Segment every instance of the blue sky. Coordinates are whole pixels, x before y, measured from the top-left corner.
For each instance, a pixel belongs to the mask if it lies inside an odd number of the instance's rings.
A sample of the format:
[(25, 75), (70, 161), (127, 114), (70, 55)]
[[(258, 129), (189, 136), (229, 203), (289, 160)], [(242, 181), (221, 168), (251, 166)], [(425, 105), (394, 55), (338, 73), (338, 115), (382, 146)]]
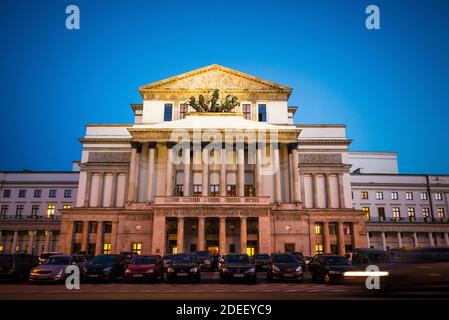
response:
[[(220, 64), (295, 88), (289, 104), (300, 106), (295, 119), (296, 123), (346, 123), (352, 150), (373, 151), (395, 151), (399, 153), (399, 166), (402, 173), (449, 173), (449, 41), (449, 1), (336, 1), (110, 1), (49, 1), (3, 0), (0, 6), (0, 170), (70, 170), (72, 160), (80, 158), (81, 146), (77, 139), (83, 136), (86, 123), (132, 123), (132, 112), (128, 104), (142, 101), (136, 88), (142, 85), (213, 63)], [(370, 4), (379, 5), (381, 13), (381, 30), (370, 31), (365, 28), (365, 7)], [(81, 29), (68, 31), (65, 27), (65, 7), (70, 4), (78, 5), (81, 12)]]

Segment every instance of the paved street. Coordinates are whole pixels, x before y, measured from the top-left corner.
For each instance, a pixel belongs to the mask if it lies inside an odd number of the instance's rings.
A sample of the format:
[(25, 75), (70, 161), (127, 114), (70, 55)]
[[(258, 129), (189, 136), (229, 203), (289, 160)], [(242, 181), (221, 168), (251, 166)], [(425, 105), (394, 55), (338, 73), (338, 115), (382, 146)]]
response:
[(397, 294), (386, 296), (380, 296), (359, 287), (343, 285), (328, 285), (312, 282), (309, 274), (307, 274), (303, 283), (280, 282), (268, 283), (265, 278), (265, 273), (259, 273), (259, 280), (257, 284), (234, 283), (224, 284), (219, 282), (218, 273), (204, 272), (201, 284), (185, 283), (168, 284), (161, 282), (144, 284), (136, 283), (131, 284), (125, 283), (108, 283), (100, 284), (82, 283), (79, 291), (68, 291), (63, 284), (44, 284), (40, 285), (30, 284), (12, 284), (4, 283), (0, 284), (0, 299), (4, 300), (13, 299), (112, 299), (162, 299), (179, 300), (212, 299), (224, 300), (228, 299), (237, 300), (241, 299), (254, 300), (263, 300), (314, 299), (366, 299), (399, 298), (449, 298), (447, 292), (409, 292), (405, 294)]

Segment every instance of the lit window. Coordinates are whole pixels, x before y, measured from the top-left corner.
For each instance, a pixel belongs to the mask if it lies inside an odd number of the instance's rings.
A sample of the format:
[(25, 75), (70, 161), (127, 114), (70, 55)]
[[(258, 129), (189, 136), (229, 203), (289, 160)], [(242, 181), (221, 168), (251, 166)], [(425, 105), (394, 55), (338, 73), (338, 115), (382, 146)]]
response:
[(423, 217), (427, 218), (430, 217), (430, 212), (429, 208), (422, 208), (422, 213)]
[(398, 192), (391, 192), (391, 199), (394, 200), (398, 200)]
[(315, 253), (318, 254), (323, 254), (323, 246), (322, 244), (318, 244), (316, 245), (315, 246)]
[(351, 225), (349, 224), (344, 224), (343, 227), (343, 234), (346, 235), (351, 235)]
[(407, 208), (407, 210), (408, 216), (410, 220), (415, 220), (415, 209), (411, 207), (412, 208)]
[(55, 198), (57, 193), (57, 190), (53, 189), (49, 190), (49, 197), (51, 198)]
[(363, 207), (362, 210), (365, 214), (365, 218), (366, 220), (370, 220), (370, 211), (369, 207)]
[(110, 254), (111, 252), (111, 243), (104, 243), (103, 248), (103, 254)]
[(179, 117), (180, 119), (184, 119), (185, 118), (187, 113), (188, 113), (188, 105), (184, 103), (182, 103), (180, 104), (179, 113)]
[(47, 212), (46, 217), (49, 218), (53, 218), (55, 213), (56, 206), (52, 204), (49, 204), (47, 208)]
[(361, 199), (365, 199), (364, 200), (368, 199), (368, 192), (364, 191), (363, 190), (360, 194)]
[(322, 225), (320, 224), (315, 224), (315, 235), (321, 235), (322, 233)]
[(132, 243), (132, 252), (139, 255), (142, 253), (142, 243)]
[(63, 209), (70, 209), (71, 207), (71, 205), (69, 204), (64, 204), (63, 207)]
[(251, 120), (251, 104), (242, 104), (242, 111), (244, 115), (244, 118), (250, 120)]
[(442, 193), (435, 193), (435, 200), (442, 200)]
[(259, 104), (258, 107), (259, 112), (258, 113), (258, 120), (261, 122), (267, 122), (266, 104)]
[(406, 195), (405, 193), (406, 200), (413, 200), (413, 193), (411, 192), (406, 192)]
[(0, 244), (0, 252), (4, 251), (4, 248), (2, 244)]
[(445, 216), (444, 208), (437, 208), (437, 217), (440, 218), (444, 218)]
[(427, 192), (422, 192), (420, 193), (421, 199), (422, 200), (428, 200), (428, 196)]
[(383, 192), (376, 192), (376, 199), (379, 200), (383, 200), (384, 196), (383, 198)]
[(394, 207), (393, 206), (392, 211), (393, 218), (398, 219), (400, 218), (400, 208), (398, 207)]
[(254, 189), (253, 185), (245, 185), (244, 188), (244, 193), (245, 197), (254, 197)]
[(36, 189), (35, 191), (34, 189), (34, 198), (41, 198), (41, 191), (40, 189)]
[(171, 104), (165, 104), (164, 107), (164, 121), (171, 121), (172, 119), (172, 113), (173, 105)]
[(19, 190), (19, 198), (25, 198), (26, 196), (26, 190)]

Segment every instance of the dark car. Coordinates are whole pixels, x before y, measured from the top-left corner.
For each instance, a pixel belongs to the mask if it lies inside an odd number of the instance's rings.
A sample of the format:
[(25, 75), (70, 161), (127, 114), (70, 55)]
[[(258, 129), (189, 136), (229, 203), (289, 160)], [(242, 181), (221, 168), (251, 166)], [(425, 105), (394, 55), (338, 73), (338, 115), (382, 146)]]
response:
[(201, 274), (200, 267), (198, 263), (194, 254), (174, 254), (168, 267), (166, 273), (166, 278), (168, 283), (172, 283), (176, 280), (185, 280), (194, 281), (198, 283), (201, 281)]
[(95, 255), (89, 254), (83, 254), (84, 258), (86, 262), (86, 264), (91, 262), (95, 257)]
[(69, 255), (61, 255), (54, 255), (47, 258), (45, 262), (32, 269), (30, 272), (29, 278), (30, 282), (38, 283), (59, 282), (63, 282), (66, 278), (66, 269), (68, 266), (75, 265), (79, 267), (79, 268), (83, 268), (85, 264), (85, 259), (83, 255), (75, 254), (71, 256)]
[(306, 269), (309, 265), (309, 264), (313, 259), (313, 257), (311, 256), (304, 256), (304, 261)]
[(209, 251), (197, 251), (195, 254), (197, 261), (200, 266), (202, 270), (209, 270), (209, 272), (212, 268), (212, 257)]
[(298, 260), (295, 255), (286, 253), (287, 254), (273, 254), (267, 267), (267, 279), (272, 282), (274, 279), (283, 280), (294, 280), (302, 282), (303, 280), (303, 268), (301, 264)]
[(219, 270), (221, 282), (227, 282), (233, 279), (242, 279), (250, 282), (257, 283), (257, 276), (255, 268), (248, 255), (244, 254), (233, 254), (231, 255), (227, 255), (223, 257), (223, 261)]
[(126, 263), (129, 263), (136, 255), (135, 253), (131, 252), (120, 252), (120, 256), (124, 259)]
[(165, 271), (166, 271), (170, 264), (174, 255), (175, 254), (167, 254), (163, 256), (163, 260), (164, 266)]
[(126, 263), (121, 255), (106, 254), (97, 256), (87, 265), (85, 267), (82, 274), (84, 280), (101, 280), (114, 281), (118, 279), (118, 278), (122, 278), (126, 267)]
[(378, 266), (391, 263), (392, 259), (389, 252), (383, 250), (371, 248), (365, 249), (354, 249), (351, 256), (351, 262), (356, 268), (365, 270), (367, 266), (372, 265), (376, 265)]
[(26, 254), (0, 254), (0, 279), (7, 280), (11, 280), (19, 282), (28, 279), (30, 271), (39, 264), (38, 259), (32, 255)]
[(309, 265), (310, 272), (312, 273), (312, 280), (316, 281), (319, 279), (323, 280), (326, 284), (329, 284), (342, 281), (344, 280), (344, 273), (347, 271), (355, 271), (356, 269), (347, 258), (348, 257), (342, 256), (326, 254), (316, 256), (313, 260)]
[(297, 259), (300, 263), (302, 267), (303, 270), (305, 270), (306, 265), (304, 257), (302, 253), (300, 252), (292, 252), (292, 253)]
[(270, 255), (266, 254), (255, 254), (252, 260), (253, 260), (254, 267), (256, 268), (256, 271), (258, 271), (266, 269), (270, 259)]
[(125, 281), (139, 280), (142, 281), (154, 281), (158, 279), (158, 278), (162, 280), (164, 277), (164, 266), (163, 261), (161, 256), (157, 255), (143, 255), (134, 257), (128, 265), (125, 271)]
[(39, 260), (39, 264), (43, 264), (50, 256), (64, 254), (60, 252), (44, 252), (41, 254), (40, 255), (38, 259)]

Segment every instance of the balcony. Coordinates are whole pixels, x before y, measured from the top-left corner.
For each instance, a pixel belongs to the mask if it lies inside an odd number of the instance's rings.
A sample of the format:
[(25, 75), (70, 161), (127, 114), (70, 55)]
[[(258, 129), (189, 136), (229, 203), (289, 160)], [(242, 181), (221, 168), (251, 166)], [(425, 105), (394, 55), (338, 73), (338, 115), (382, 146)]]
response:
[(12, 215), (1, 215), (0, 218), (0, 222), (60, 222), (61, 218), (61, 216), (49, 216), (51, 217), (41, 216), (36, 215), (34, 216)]
[(212, 197), (190, 196), (170, 196), (164, 197), (158, 196), (160, 197), (155, 197), (155, 204), (163, 205), (165, 204), (170, 205), (183, 204), (206, 205), (271, 205), (271, 200), (269, 196), (251, 197)]
[(416, 218), (406, 217), (408, 218), (403, 217), (395, 218), (391, 217), (387, 217), (383, 219), (377, 217), (368, 219), (365, 220), (366, 223), (386, 223), (384, 224), (391, 223), (408, 223), (406, 224), (415, 223), (428, 223), (445, 224), (449, 224), (449, 219), (445, 217), (443, 218), (434, 218), (433, 221), (430, 217), (426, 218)]

